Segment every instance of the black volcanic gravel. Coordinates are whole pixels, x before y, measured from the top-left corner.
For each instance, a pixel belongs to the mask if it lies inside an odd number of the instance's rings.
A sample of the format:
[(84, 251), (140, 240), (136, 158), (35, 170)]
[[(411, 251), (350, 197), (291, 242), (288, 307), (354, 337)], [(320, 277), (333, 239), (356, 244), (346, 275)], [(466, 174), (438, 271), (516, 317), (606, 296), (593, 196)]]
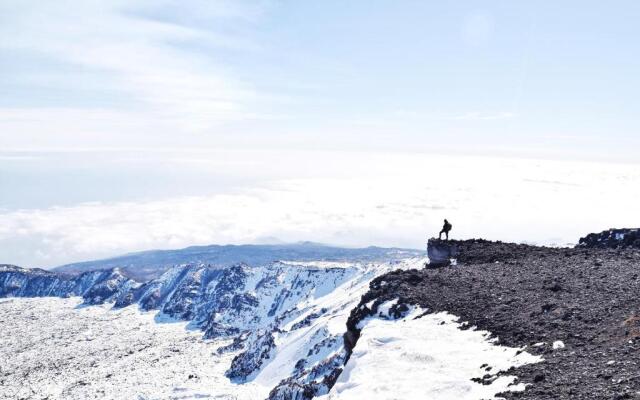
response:
[[(523, 392), (503, 393), (504, 398), (533, 399), (640, 399), (640, 249), (561, 249), (476, 240), (454, 242), (460, 250), (458, 265), (441, 268), (392, 272), (373, 280), (370, 291), (362, 298), (361, 306), (377, 298), (375, 309), (380, 302), (399, 297), (400, 303), (418, 304), (432, 312), (448, 311), (482, 330), (488, 330), (498, 337), (500, 344), (518, 347), (527, 346), (526, 351), (544, 356), (544, 362), (521, 367), (514, 371), (521, 381), (531, 385)], [(360, 306), (353, 311), (348, 323), (349, 332), (345, 336), (347, 347), (353, 346), (359, 335), (355, 325), (371, 311)], [(552, 349), (552, 343), (558, 340), (564, 341), (565, 349)], [(532, 346), (545, 341), (543, 347)]]

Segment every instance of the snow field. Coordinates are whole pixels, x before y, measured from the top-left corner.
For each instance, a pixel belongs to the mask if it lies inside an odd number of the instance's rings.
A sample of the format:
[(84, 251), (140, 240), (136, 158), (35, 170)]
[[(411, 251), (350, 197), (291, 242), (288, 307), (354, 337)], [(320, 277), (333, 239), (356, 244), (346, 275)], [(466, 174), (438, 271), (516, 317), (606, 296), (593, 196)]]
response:
[(186, 322), (160, 323), (155, 321), (156, 312), (140, 312), (136, 305), (113, 311), (110, 305), (79, 307), (82, 299), (36, 298), (0, 299), (0, 395), (0, 399), (136, 399), (140, 400), (213, 398), (220, 399), (263, 399), (267, 396), (269, 388), (252, 385), (235, 385), (223, 376), (234, 354), (214, 356), (215, 349), (222, 343), (202, 340), (202, 332), (186, 330)]
[(514, 348), (497, 345), (487, 338), (489, 333), (470, 329), (462, 331), (456, 317), (447, 313), (425, 314), (423, 309), (415, 307), (403, 318), (396, 320), (388, 319), (384, 316), (394, 301), (379, 306), (383, 310), (383, 317), (369, 318), (362, 323), (361, 335), (343, 372), (329, 394), (321, 399), (358, 400), (362, 399), (381, 400), (404, 399), (473, 400), (494, 398), (497, 393), (525, 389), (523, 384), (514, 384), (515, 376), (500, 376), (488, 385), (472, 382), (472, 378), (478, 378), (529, 363), (540, 362), (540, 358)]

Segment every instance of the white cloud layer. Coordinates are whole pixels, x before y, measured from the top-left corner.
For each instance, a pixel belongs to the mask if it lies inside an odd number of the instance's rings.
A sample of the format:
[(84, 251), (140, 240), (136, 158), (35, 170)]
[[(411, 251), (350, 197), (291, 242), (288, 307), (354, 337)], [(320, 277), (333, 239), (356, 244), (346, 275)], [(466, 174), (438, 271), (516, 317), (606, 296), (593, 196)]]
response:
[[(0, 214), (0, 261), (32, 266), (48, 266), (146, 249), (183, 247), (196, 244), (257, 242), (268, 236), (286, 241), (308, 240), (356, 246), (377, 244), (422, 248), (428, 235), (437, 234), (444, 217), (453, 222), (452, 238), (478, 237), (549, 244), (575, 243), (583, 234), (616, 226), (640, 226), (636, 201), (640, 193), (640, 170), (636, 165), (483, 158), (386, 155), (366, 160), (354, 158), (354, 168), (341, 168), (325, 178), (280, 179), (242, 190), (236, 189), (210, 196), (181, 196), (141, 202), (84, 203), (75, 206), (11, 211)], [(367, 168), (356, 168), (363, 163)]]

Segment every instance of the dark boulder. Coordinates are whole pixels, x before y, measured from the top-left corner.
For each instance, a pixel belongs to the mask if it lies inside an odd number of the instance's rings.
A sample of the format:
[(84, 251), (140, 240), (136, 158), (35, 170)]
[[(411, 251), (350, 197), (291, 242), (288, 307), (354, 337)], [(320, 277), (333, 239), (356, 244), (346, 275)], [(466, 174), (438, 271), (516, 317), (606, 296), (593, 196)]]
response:
[(447, 241), (434, 238), (430, 238), (428, 242), (427, 250), (429, 259), (429, 265), (433, 267), (451, 265), (451, 260), (456, 258), (458, 254), (458, 246), (454, 243)]

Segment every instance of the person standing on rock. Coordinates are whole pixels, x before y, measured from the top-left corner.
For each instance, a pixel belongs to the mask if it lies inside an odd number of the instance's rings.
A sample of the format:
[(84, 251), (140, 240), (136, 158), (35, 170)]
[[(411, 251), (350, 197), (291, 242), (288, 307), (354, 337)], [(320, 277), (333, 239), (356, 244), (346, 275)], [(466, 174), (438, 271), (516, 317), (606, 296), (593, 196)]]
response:
[(439, 238), (441, 241), (441, 237), (442, 233), (445, 233), (447, 241), (449, 238), (448, 233), (449, 235), (449, 231), (452, 229), (452, 225), (446, 220), (448, 219), (444, 219), (444, 224), (442, 229), (439, 234)]

